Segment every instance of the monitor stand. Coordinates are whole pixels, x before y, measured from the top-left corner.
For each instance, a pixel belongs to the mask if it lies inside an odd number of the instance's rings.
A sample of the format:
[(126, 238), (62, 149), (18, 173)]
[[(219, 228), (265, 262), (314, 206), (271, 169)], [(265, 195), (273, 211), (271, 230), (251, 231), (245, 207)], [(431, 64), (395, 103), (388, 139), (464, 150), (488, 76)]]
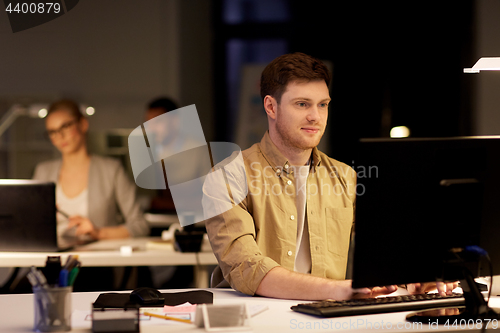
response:
[[(406, 318), (408, 321), (428, 324), (448, 325), (451, 327), (463, 327), (473, 323), (476, 325), (488, 325), (490, 320), (500, 320), (500, 315), (489, 307), (477, 285), (472, 274), (467, 268), (463, 267), (462, 272), (463, 278), (459, 280), (463, 290), (465, 301), (465, 307), (456, 307), (440, 308), (422, 311), (409, 314)], [(478, 319), (482, 321), (477, 322)]]

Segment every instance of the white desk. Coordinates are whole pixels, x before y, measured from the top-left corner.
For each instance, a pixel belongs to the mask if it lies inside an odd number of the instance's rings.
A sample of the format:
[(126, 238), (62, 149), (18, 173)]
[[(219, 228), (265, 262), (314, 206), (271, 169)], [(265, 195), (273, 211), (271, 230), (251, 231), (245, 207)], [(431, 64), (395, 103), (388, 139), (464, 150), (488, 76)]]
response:
[[(174, 251), (173, 247), (159, 250), (147, 249), (146, 246), (147, 242), (153, 240), (160, 240), (156, 238), (144, 237), (146, 238), (135, 238), (115, 240), (104, 240), (76, 248), (74, 251), (62, 252), (0, 252), (0, 267), (29, 267), (34, 266), (41, 267), (45, 265), (47, 256), (60, 256), (64, 263), (67, 256), (77, 254), (84, 267), (100, 267), (105, 266), (109, 267), (130, 266), (174, 266), (189, 265), (195, 266), (196, 274), (196, 285), (199, 287), (208, 287), (208, 276), (207, 266), (212, 265), (216, 265), (217, 261), (213, 253), (208, 251), (197, 253), (183, 253)], [(131, 246), (134, 249), (130, 255), (125, 255), (120, 252), (120, 246), (125, 245)]]
[(169, 226), (176, 223), (180, 223), (177, 214), (158, 214), (146, 213), (145, 212), (144, 217), (148, 223), (151, 228), (163, 228), (168, 229)]
[[(290, 310), (290, 306), (295, 305), (299, 301), (271, 299), (259, 297), (250, 297), (229, 289), (208, 289), (214, 293), (214, 304), (235, 304), (242, 303), (267, 305), (269, 309), (257, 315), (250, 320), (254, 332), (278, 333), (283, 332), (339, 332), (343, 331), (354, 332), (447, 332), (452, 330), (442, 326), (430, 329), (427, 325), (412, 328), (412, 324), (405, 321), (405, 316), (410, 312), (403, 312), (384, 314), (322, 319), (307, 315), (294, 312)], [(33, 296), (29, 293), (19, 295), (0, 295), (0, 308), (2, 312), (0, 323), (0, 332), (9, 333), (32, 332), (33, 320)], [(167, 321), (159, 321), (158, 326), (141, 326), (141, 333), (156, 332), (205, 332), (193, 325)], [(93, 292), (91, 293), (73, 293), (72, 298), (73, 315), (80, 314), (84, 311), (90, 312), (91, 304), (100, 293)], [(78, 327), (73, 326), (72, 332), (90, 332), (91, 322), (87, 321)], [(491, 306), (500, 306), (500, 298), (496, 297), (491, 301)], [(384, 329), (379, 326), (384, 322)], [(469, 331), (480, 332), (474, 329)], [(402, 329), (397, 329), (399, 324)], [(492, 332), (497, 330), (487, 330)], [(389, 324), (392, 328), (388, 329)]]

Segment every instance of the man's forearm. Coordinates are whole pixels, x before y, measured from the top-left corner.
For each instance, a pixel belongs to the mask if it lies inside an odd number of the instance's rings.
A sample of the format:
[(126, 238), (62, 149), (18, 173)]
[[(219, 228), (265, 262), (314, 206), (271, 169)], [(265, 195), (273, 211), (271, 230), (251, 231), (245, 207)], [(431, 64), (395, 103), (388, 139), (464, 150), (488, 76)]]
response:
[(331, 299), (342, 300), (351, 298), (352, 295), (351, 280), (335, 280), (313, 276), (308, 274), (303, 274), (290, 271), (282, 267), (275, 267), (268, 272), (261, 282), (255, 294), (268, 297), (288, 299), (307, 300), (318, 300)]

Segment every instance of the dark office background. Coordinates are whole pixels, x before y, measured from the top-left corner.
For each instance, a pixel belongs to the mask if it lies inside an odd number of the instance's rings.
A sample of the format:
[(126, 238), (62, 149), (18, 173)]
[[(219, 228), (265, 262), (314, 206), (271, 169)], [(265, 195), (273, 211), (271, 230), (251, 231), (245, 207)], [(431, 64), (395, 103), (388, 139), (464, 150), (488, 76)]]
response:
[[(327, 154), (351, 164), (354, 144), (361, 137), (388, 137), (391, 127), (402, 125), (410, 127), (412, 137), (436, 137), (491, 134), (499, 134), (500, 117), (496, 111), (499, 101), (495, 90), (500, 80), (498, 73), (464, 74), (462, 68), (471, 67), (480, 56), (500, 56), (500, 47), (496, 33), (499, 29), (500, 3), (494, 0), (439, 2), (403, 2), (399, 1), (365, 2), (318, 0), (150, 0), (138, 1), (83, 0), (72, 10), (58, 19), (13, 35), (5, 14), (0, 14), (1, 73), (0, 84), (0, 116), (14, 103), (48, 102), (61, 97), (73, 98), (96, 107), (96, 114), (90, 118), (93, 145), (99, 153), (121, 156), (127, 147), (108, 146), (110, 134), (123, 137), (142, 122), (145, 106), (154, 96), (165, 95), (172, 97), (181, 105), (196, 104), (207, 141), (234, 141), (237, 129), (242, 66), (249, 63), (265, 64), (282, 53), (301, 51), (327, 61), (333, 68)], [(35, 163), (55, 154), (48, 143), (42, 144), (42, 138), (32, 132), (43, 132), (43, 122), (38, 119), (18, 119), (2, 137), (0, 172), (2, 177), (28, 177)]]
[[(222, 120), (215, 123), (219, 140), (231, 140), (231, 126), (237, 107), (232, 100), (236, 94), (232, 80), (235, 62), (268, 62), (282, 53), (301, 51), (332, 62), (333, 66), (333, 79), (331, 87), (332, 100), (329, 119), (330, 154), (351, 164), (353, 145), (360, 137), (389, 137), (389, 131), (394, 126), (405, 125), (411, 129), (411, 135), (417, 137), (434, 137), (472, 135), (471, 96), (472, 92), (470, 76), (464, 75), (461, 69), (473, 65), (475, 5), (473, 1), (437, 2), (430, 4), (401, 2), (303, 1), (244, 1), (216, 0), (214, 4), (214, 48), (215, 72), (226, 74), (215, 76), (216, 109)], [(237, 43), (244, 46), (237, 49), (233, 46)]]

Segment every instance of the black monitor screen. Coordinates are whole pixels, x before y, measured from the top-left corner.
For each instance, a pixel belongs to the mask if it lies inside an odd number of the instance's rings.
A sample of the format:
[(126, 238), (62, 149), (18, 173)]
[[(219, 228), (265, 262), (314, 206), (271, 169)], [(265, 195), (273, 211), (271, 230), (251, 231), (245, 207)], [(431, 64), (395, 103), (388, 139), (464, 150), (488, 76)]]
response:
[[(451, 249), (460, 249), (470, 245), (477, 245), (488, 251), (496, 274), (500, 274), (500, 160), (500, 137), (472, 137), (466, 138), (418, 139), (362, 139), (354, 167), (358, 174), (353, 273), (353, 287), (366, 287), (443, 280), (459, 280), (461, 276), (443, 275), (445, 260), (449, 258)], [(488, 271), (478, 272), (477, 267), (473, 274), (490, 275)]]
[(2, 179), (0, 182), (0, 251), (57, 251), (56, 216), (55, 193), (55, 184), (53, 183), (30, 180), (6, 180)]

